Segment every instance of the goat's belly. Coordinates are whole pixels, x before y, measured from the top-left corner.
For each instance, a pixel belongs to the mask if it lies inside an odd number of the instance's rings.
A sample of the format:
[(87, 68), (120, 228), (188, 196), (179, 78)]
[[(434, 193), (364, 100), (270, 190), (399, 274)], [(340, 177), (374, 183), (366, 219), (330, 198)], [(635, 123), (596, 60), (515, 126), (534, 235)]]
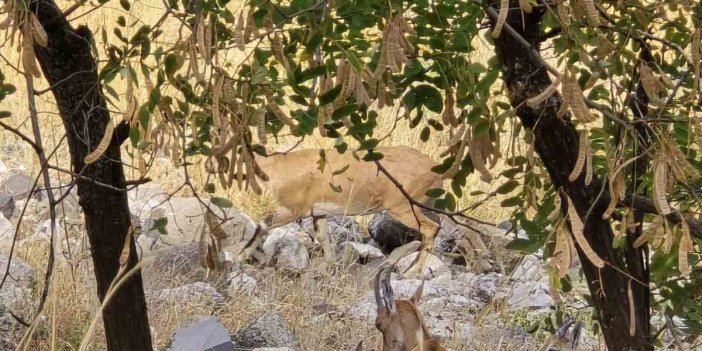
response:
[(313, 215), (346, 215), (350, 216), (363, 215), (371, 214), (377, 212), (378, 208), (377, 206), (360, 206), (357, 204), (344, 204), (343, 206), (337, 203), (327, 202), (318, 202), (313, 207)]

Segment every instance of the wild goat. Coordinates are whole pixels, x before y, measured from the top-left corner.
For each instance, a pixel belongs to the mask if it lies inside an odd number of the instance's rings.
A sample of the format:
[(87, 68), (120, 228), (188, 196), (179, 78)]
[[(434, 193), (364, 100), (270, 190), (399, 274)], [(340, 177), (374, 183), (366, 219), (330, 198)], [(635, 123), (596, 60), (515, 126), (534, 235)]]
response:
[[(547, 339), (541, 349), (543, 351), (577, 351), (582, 327), (581, 322), (576, 322), (571, 318), (567, 318), (564, 322), (556, 331), (554, 335)], [(570, 335), (567, 333), (572, 325), (573, 329)]]
[[(342, 154), (334, 150), (326, 152), (324, 161), (320, 161), (320, 151), (316, 149), (305, 149), (256, 159), (259, 165), (269, 178), (264, 184), (279, 204), (279, 209), (259, 223), (255, 238), (239, 259), (246, 259), (261, 254), (255, 252), (265, 231), (285, 225), (303, 217), (312, 216), (316, 234), (328, 263), (335, 263), (335, 250), (327, 236), (326, 215), (366, 215), (385, 209), (396, 219), (411, 228), (418, 230), (422, 235), (422, 247), (418, 262), (409, 274), (419, 274), (426, 263), (427, 253), (432, 250), (435, 236), (440, 225), (429, 218), (417, 207), (413, 207), (397, 185), (388, 177), (380, 172), (376, 164), (357, 159), (350, 150)], [(426, 192), (433, 188), (442, 188), (444, 178), (452, 176), (455, 172), (438, 174), (430, 170), (438, 164), (419, 151), (409, 147), (400, 146), (396, 147), (383, 147), (375, 150), (384, 156), (379, 162), (402, 187), (410, 197), (422, 203), (428, 200)], [(366, 152), (360, 151), (358, 156), (362, 157)]]
[(390, 281), (390, 267), (385, 269), (380, 268), (374, 280), (374, 292), (377, 309), (377, 314), (375, 323), (376, 327), (383, 335), (383, 351), (447, 351), (430, 334), (425, 326), (421, 312), (417, 306), (422, 296), (424, 281), (419, 286), (410, 299), (395, 299), (393, 290)]

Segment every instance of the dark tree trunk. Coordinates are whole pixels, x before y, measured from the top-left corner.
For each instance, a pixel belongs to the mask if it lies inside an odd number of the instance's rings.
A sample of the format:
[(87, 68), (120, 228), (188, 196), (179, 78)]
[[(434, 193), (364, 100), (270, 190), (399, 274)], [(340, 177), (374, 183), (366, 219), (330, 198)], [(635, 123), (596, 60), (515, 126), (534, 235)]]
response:
[[(61, 16), (61, 12), (53, 0), (35, 0), (29, 5), (44, 27), (48, 35), (48, 48), (35, 46), (37, 58), (53, 93), (66, 131), (73, 171), (97, 182), (120, 188), (125, 188), (125, 178), (121, 161), (119, 140), (115, 136), (103, 157), (93, 164), (85, 166), (83, 159), (100, 141), (110, 117), (104, 100), (100, 93), (100, 84), (98, 78), (96, 60), (91, 51), (92, 34), (88, 28), (81, 26), (74, 30)], [(103, 300), (120, 267), (119, 260), (124, 241), (131, 225), (126, 192), (113, 190), (89, 181), (78, 180), (77, 186), (80, 204), (84, 212), (87, 232), (89, 239), (97, 284), (99, 299)], [(102, 313), (108, 349), (112, 351), (137, 350), (152, 350), (152, 345), (141, 275), (138, 271), (116, 291)], [(134, 243), (132, 240), (127, 269), (135, 266), (138, 260)]]
[[(609, 222), (601, 217), (610, 198), (605, 186), (602, 197), (598, 199), (603, 184), (599, 178), (588, 186), (584, 185), (584, 176), (571, 183), (567, 178), (577, 160), (578, 135), (573, 124), (566, 119), (558, 119), (557, 113), (562, 101), (558, 92), (534, 109), (522, 104), (524, 100), (543, 91), (551, 82), (545, 67), (535, 57), (530, 50), (504, 30), (495, 42), (496, 52), (503, 66), (503, 78), (506, 84), (512, 106), (518, 107), (517, 114), (524, 126), (533, 130), (536, 150), (547, 170), (555, 187), (560, 188), (571, 198), (577, 211), (585, 222), (585, 235), (595, 252), (608, 263), (601, 271), (592, 264), (578, 247), (578, 253), (584, 271), (607, 346), (611, 350), (654, 350), (651, 343), (648, 310), (648, 289), (635, 282), (631, 282), (636, 310), (634, 336), (629, 335), (629, 303), (627, 289), (630, 274), (637, 278), (640, 274), (635, 263), (632, 273), (626, 263), (635, 257), (627, 257), (624, 250), (616, 250), (612, 247), (613, 233)], [(538, 7), (530, 15), (517, 10), (510, 11), (506, 22), (534, 47), (538, 47), (540, 24), (545, 8)], [(519, 9), (515, 1), (511, 8)], [(592, 212), (585, 218), (592, 206)], [(565, 211), (566, 201), (562, 201)]]

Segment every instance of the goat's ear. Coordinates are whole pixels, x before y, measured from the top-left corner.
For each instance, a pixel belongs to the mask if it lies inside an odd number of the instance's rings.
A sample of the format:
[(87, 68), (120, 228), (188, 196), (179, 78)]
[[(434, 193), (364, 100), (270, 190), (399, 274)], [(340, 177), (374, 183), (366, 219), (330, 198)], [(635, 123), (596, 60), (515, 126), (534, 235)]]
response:
[(355, 350), (356, 351), (362, 351), (363, 345), (363, 340), (361, 340), (358, 344)]
[(411, 302), (416, 305), (417, 304), (418, 304), (423, 294), (423, 290), (425, 281), (423, 278), (420, 284), (417, 288), (412, 296), (411, 295), (410, 302)]
[(577, 322), (573, 328), (571, 336), (571, 350), (577, 350), (581, 334), (582, 324), (581, 322)]

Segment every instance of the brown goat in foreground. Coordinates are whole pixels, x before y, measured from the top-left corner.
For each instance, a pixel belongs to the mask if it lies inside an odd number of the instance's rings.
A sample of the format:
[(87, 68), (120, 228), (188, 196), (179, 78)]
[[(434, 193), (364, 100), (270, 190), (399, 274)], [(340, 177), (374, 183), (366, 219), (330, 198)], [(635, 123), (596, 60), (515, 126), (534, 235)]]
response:
[[(545, 341), (541, 350), (544, 351), (577, 351), (582, 327), (581, 322), (576, 322), (571, 318), (567, 318), (564, 322), (556, 331), (554, 335), (553, 335)], [(572, 325), (573, 329), (570, 335), (567, 333)]]
[(410, 299), (395, 299), (393, 290), (390, 283), (390, 266), (386, 268), (380, 267), (374, 281), (374, 291), (377, 308), (376, 327), (383, 335), (383, 351), (447, 351), (430, 334), (425, 326), (421, 312), (417, 306), (422, 295), (424, 282), (419, 286)]

